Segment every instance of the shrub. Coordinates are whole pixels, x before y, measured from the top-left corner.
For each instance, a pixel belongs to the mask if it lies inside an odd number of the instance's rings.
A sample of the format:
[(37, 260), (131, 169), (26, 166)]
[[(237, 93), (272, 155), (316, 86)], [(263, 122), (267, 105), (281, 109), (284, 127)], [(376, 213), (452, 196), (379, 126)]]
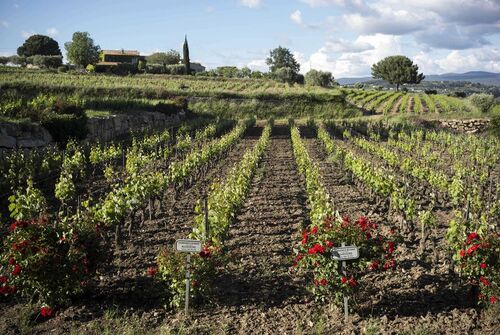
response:
[(426, 89), (428, 90), (424, 90), (424, 93), (428, 95), (435, 95), (437, 94), (437, 90), (433, 89)]
[[(363, 217), (355, 222), (351, 222), (348, 217), (338, 218), (331, 216), (326, 216), (321, 225), (304, 232), (292, 267), (305, 271), (308, 281), (308, 289), (317, 300), (326, 300), (332, 297), (336, 304), (340, 304), (343, 295), (349, 295), (359, 289), (358, 280), (360, 275), (367, 271), (386, 270), (395, 266), (393, 255), (395, 243), (383, 237), (377, 226)], [(348, 263), (346, 276), (342, 273), (339, 262), (332, 260), (332, 248), (340, 246), (340, 240), (348, 245), (356, 245), (359, 249), (359, 259)]]
[(487, 113), (492, 107), (494, 104), (494, 96), (490, 94), (483, 94), (485, 93), (477, 94), (477, 93), (470, 96), (469, 99), (472, 105), (476, 107), (479, 111), (483, 113)]
[[(203, 297), (208, 297), (212, 295), (211, 291), (214, 286), (213, 282), (220, 267), (226, 263), (226, 257), (220, 247), (206, 244), (199, 254), (192, 254), (191, 259), (190, 298), (195, 302)], [(185, 286), (186, 258), (185, 254), (172, 251), (165, 248), (161, 250), (157, 260), (157, 267), (148, 269), (148, 273), (160, 281), (167, 284), (167, 289), (170, 296), (170, 305), (173, 307), (180, 307), (184, 302)]]
[(64, 73), (68, 71), (68, 67), (64, 65), (60, 66), (57, 69), (58, 72)]
[(180, 64), (175, 64), (177, 65), (166, 65), (165, 68), (165, 73), (167, 74), (178, 75), (182, 75), (186, 74), (186, 69), (184, 65)]
[(62, 56), (48, 56), (36, 55), (27, 58), (27, 63), (30, 64), (37, 66), (41, 68), (57, 68), (62, 65)]
[(2, 294), (19, 294), (31, 300), (44, 305), (53, 306), (67, 303), (71, 297), (82, 292), (95, 271), (100, 256), (99, 239), (95, 230), (83, 228), (80, 224), (73, 222), (59, 222), (55, 225), (44, 219), (32, 220), (15, 221), (10, 225), (8, 233), (3, 242), (3, 251), (0, 255), (1, 272), (0, 289)]
[(180, 111), (178, 106), (176, 104), (172, 103), (166, 103), (160, 102), (156, 104), (155, 107), (154, 111), (162, 113), (168, 116), (177, 114)]
[(469, 279), (469, 283), (478, 291), (477, 299), (479, 304), (495, 304), (500, 298), (500, 289), (499, 285), (500, 279), (500, 272), (498, 267), (500, 247), (500, 237), (497, 233), (481, 234), (472, 231), (462, 242), (462, 247), (456, 253), (454, 258), (457, 260), (462, 273)]
[(88, 64), (86, 67), (86, 71), (90, 73), (94, 73), (95, 71), (95, 66), (91, 64)]

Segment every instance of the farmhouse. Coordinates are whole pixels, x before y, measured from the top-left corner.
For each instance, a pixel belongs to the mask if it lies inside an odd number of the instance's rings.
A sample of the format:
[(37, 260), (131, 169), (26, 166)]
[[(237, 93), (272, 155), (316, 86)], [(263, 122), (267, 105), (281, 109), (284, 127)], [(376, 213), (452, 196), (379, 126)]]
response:
[(139, 60), (144, 60), (145, 56), (140, 55), (139, 51), (133, 50), (126, 50), (120, 49), (122, 50), (102, 50), (99, 56), (100, 62), (96, 65), (110, 65), (129, 64), (134, 65), (138, 64)]

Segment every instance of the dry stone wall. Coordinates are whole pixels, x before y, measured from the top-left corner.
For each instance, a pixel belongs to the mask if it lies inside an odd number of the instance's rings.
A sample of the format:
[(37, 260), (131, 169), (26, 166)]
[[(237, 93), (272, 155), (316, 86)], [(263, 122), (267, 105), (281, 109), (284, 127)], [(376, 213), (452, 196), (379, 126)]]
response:
[(491, 120), (487, 119), (471, 119), (459, 120), (451, 119), (449, 120), (440, 120), (439, 122), (441, 127), (445, 128), (449, 128), (458, 132), (469, 133), (479, 133), (485, 131), (489, 127)]
[[(92, 141), (100, 140), (103, 141), (109, 141), (117, 137), (125, 135), (131, 130), (139, 130), (149, 128), (165, 128), (185, 118), (185, 111), (172, 116), (166, 116), (165, 114), (154, 112), (139, 112), (141, 113), (121, 114), (103, 117), (90, 118), (87, 123), (88, 131), (87, 140)], [(26, 124), (8, 123), (4, 122), (0, 124), (0, 148), (5, 148), (9, 149), (16, 148), (35, 148), (45, 146), (52, 142), (52, 137), (46, 129), (37, 124)]]

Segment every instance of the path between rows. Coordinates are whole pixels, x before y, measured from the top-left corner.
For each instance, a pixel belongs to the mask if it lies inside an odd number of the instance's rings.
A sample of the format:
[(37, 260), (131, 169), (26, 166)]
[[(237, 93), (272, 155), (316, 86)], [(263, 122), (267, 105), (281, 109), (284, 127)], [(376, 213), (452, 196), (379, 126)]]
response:
[(307, 220), (306, 194), (302, 178), (297, 170), (293, 154), (288, 127), (275, 125), (271, 139), (258, 171), (252, 182), (251, 188), (244, 205), (230, 230), (227, 246), (231, 256), (231, 261), (224, 274), (217, 281), (218, 305), (213, 312), (197, 311), (194, 316), (201, 324), (210, 325), (223, 321), (231, 333), (248, 334), (269, 334), (273, 333), (288, 334), (296, 325), (293, 320), (300, 319), (299, 311), (304, 304), (305, 293), (303, 279), (290, 272), (290, 268), (294, 246), (300, 238), (303, 223)]

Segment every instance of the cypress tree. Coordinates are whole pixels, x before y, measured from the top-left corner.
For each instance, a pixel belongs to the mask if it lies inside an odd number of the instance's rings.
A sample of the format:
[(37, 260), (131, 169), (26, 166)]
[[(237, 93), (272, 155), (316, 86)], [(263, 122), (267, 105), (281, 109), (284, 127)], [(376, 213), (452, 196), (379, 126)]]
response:
[(187, 36), (186, 34), (185, 39), (183, 46), (183, 62), (185, 66), (186, 72), (188, 74), (190, 74), (190, 64), (189, 53), (189, 49), (187, 40)]

